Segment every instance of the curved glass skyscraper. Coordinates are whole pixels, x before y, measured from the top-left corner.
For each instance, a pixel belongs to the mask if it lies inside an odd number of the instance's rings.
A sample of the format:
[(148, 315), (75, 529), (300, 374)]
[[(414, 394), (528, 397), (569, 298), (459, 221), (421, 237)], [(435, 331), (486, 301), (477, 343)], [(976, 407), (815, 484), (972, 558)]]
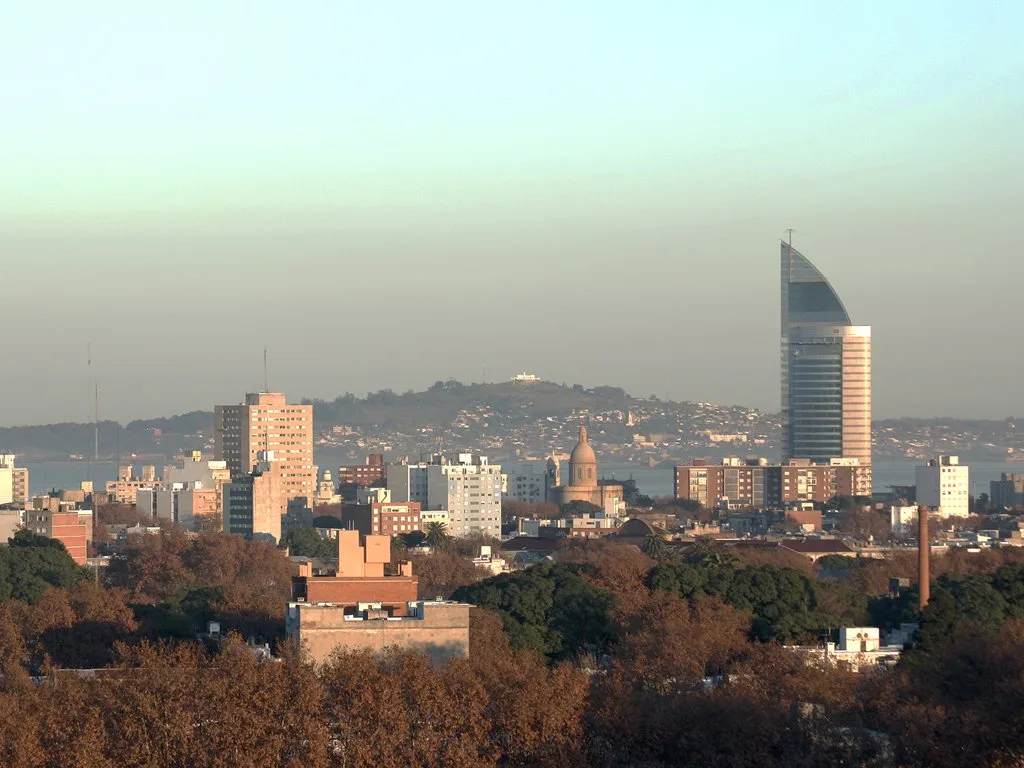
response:
[(827, 280), (809, 260), (784, 241), (781, 246), (781, 305), (783, 460), (808, 459), (816, 463), (836, 463), (856, 459), (861, 465), (871, 465), (871, 327), (853, 325), (843, 303)]

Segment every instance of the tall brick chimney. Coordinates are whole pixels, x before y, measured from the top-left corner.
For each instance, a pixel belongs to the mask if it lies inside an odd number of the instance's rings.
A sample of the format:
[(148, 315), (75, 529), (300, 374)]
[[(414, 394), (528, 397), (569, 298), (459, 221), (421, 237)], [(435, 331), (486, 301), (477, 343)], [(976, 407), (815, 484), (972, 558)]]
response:
[(919, 609), (923, 611), (930, 599), (930, 566), (929, 561), (930, 549), (928, 523), (928, 507), (921, 504), (918, 508), (918, 533), (919, 547), (918, 558), (919, 592)]

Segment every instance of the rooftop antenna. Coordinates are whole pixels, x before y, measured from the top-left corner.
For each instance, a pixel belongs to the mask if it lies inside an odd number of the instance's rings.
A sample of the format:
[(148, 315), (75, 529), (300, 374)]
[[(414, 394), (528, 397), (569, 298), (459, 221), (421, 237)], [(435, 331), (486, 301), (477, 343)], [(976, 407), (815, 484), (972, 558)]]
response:
[(264, 344), (263, 353), (263, 362), (264, 376), (263, 389), (264, 393), (269, 392), (268, 377), (267, 349), (268, 347)]
[(94, 463), (98, 463), (98, 382), (94, 386)]
[(792, 235), (795, 229), (789, 228), (786, 230), (788, 237), (787, 242), (788, 250), (792, 251)]
[[(91, 362), (91, 342), (87, 342), (87, 397), (93, 383)], [(91, 462), (87, 468), (87, 480), (93, 480), (93, 467)], [(94, 462), (96, 452), (94, 449)]]

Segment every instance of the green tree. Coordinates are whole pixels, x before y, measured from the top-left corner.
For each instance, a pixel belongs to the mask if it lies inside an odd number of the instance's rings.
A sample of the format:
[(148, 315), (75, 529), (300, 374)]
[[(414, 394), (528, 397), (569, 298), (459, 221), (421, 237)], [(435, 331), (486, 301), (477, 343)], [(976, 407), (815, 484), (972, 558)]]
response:
[(645, 537), (641, 550), (652, 559), (660, 561), (669, 553), (664, 534), (655, 531)]
[(559, 510), (562, 517), (580, 517), (588, 515), (592, 517), (598, 515), (603, 514), (603, 509), (596, 505), (586, 501), (578, 500), (574, 500), (561, 505)]
[(688, 562), (709, 567), (720, 568), (737, 568), (740, 564), (739, 558), (726, 550), (724, 546), (710, 537), (699, 537), (687, 558)]
[(437, 551), (444, 551), (450, 548), (453, 542), (453, 537), (448, 533), (446, 524), (438, 521), (433, 521), (428, 524), (426, 529), (424, 543), (428, 546)]
[(513, 648), (536, 651), (553, 659), (569, 658), (582, 653), (604, 653), (614, 636), (609, 617), (612, 595), (581, 578), (578, 565), (564, 563), (555, 565), (547, 564), (508, 574), (503, 574), (457, 590), (453, 598), (493, 610), (501, 616), (503, 626), (511, 641)]
[(314, 528), (300, 528), (290, 532), (281, 543), (288, 548), (291, 555), (323, 559), (337, 557), (337, 542), (323, 538)]
[[(21, 529), (12, 538), (9, 545), (0, 546), (3, 553), (0, 559), (6, 563), (6, 589), (0, 588), (7, 596), (30, 603), (37, 603), (50, 586), (69, 587), (77, 583), (83, 576), (83, 572), (67, 552), (62, 542)], [(0, 575), (4, 570), (4, 566), (0, 564)]]

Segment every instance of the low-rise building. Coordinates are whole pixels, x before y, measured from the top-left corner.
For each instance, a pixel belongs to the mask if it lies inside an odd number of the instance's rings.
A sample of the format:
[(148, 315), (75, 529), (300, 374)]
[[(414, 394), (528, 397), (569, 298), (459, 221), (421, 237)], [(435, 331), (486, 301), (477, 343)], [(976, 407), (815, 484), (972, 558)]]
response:
[(696, 459), (687, 465), (677, 465), (674, 470), (675, 498), (698, 502), (705, 507), (749, 508), (782, 507), (803, 502), (824, 503), (837, 496), (871, 496), (871, 467), (860, 463), (857, 459), (839, 458), (823, 463), (814, 463), (807, 459), (791, 459), (783, 464), (771, 465), (764, 459), (725, 458), (720, 464), (713, 464), (704, 459)]
[(152, 489), (162, 488), (162, 481), (156, 477), (155, 466), (149, 465), (142, 467), (140, 476), (134, 475), (134, 468), (130, 465), (123, 465), (119, 467), (117, 480), (107, 482), (106, 491), (114, 503), (132, 505), (136, 504), (136, 493), (142, 488)]
[(918, 510), (917, 505), (890, 505), (890, 522), (893, 535), (897, 537), (916, 537), (917, 533), (917, 526)]
[(204, 488), (198, 483), (173, 483), (166, 487), (157, 489), (141, 488), (136, 493), (135, 508), (155, 519), (169, 520), (178, 523), (191, 531), (206, 530), (212, 522), (219, 519), (218, 504), (218, 491), (214, 488)]
[(837, 663), (846, 663), (855, 672), (880, 666), (894, 666), (898, 661), (903, 649), (903, 642), (881, 645), (880, 629), (872, 627), (844, 627), (839, 630), (839, 643), (827, 642), (820, 646), (790, 646), (790, 649), (806, 654), (809, 660), (825, 665), (833, 665)]
[(365, 536), (354, 530), (341, 530), (337, 532), (338, 560), (334, 575), (314, 576), (311, 563), (300, 563), (300, 574), (293, 578), (292, 600), (286, 607), (286, 633), (313, 662), (321, 663), (340, 649), (368, 649), (376, 653), (393, 646), (424, 652), (436, 662), (469, 655), (469, 605), (443, 601), (422, 601), (417, 598), (418, 581), (412, 572), (412, 564), (405, 561), (391, 562), (390, 537), (379, 535)]
[(338, 482), (341, 487), (349, 486), (376, 487), (386, 485), (386, 467), (383, 454), (370, 454), (363, 464), (340, 466), (338, 470)]
[(86, 509), (77, 509), (73, 503), (61, 502), (57, 499), (44, 496), (33, 499), (33, 507), (25, 511), (24, 520), (24, 527), (33, 532), (62, 542), (70, 555), (78, 565), (85, 565), (89, 552), (89, 545), (93, 537), (93, 511)]
[(15, 532), (23, 526), (24, 510), (8, 509), (0, 510), (0, 545), (8, 542)]
[(418, 600), (409, 602), (403, 615), (393, 616), (371, 603), (361, 606), (362, 610), (347, 612), (343, 606), (302, 602), (288, 602), (286, 614), (286, 636), (297, 644), (306, 658), (315, 663), (324, 663), (338, 650), (368, 650), (378, 653), (392, 646), (424, 653), (437, 665), (454, 658), (469, 657), (469, 604)]
[(416, 502), (375, 502), (370, 505), (372, 518), (371, 533), (388, 536), (410, 533), (421, 530), (420, 515), (420, 504)]

